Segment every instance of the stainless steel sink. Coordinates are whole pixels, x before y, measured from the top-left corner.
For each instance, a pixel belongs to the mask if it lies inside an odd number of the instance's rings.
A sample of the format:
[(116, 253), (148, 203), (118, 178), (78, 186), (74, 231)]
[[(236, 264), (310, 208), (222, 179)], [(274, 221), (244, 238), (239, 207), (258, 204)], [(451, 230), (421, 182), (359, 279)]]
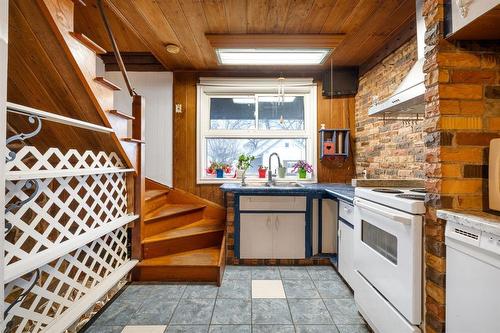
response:
[(271, 187), (276, 187), (293, 188), (302, 188), (303, 186), (302, 184), (294, 182), (277, 182)]
[(273, 188), (302, 188), (303, 186), (302, 184), (295, 182), (276, 182), (275, 184), (269, 185), (266, 183), (248, 182), (246, 188), (266, 188), (264, 187)]

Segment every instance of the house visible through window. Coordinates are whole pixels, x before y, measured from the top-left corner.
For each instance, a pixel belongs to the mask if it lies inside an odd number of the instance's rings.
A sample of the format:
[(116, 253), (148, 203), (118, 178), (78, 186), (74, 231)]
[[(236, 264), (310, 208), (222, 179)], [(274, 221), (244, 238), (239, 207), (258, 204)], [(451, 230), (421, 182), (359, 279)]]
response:
[[(287, 178), (296, 178), (296, 174), (292, 173), (293, 165), (299, 160), (305, 160), (314, 165), (316, 132), (316, 88), (311, 79), (292, 80), (289, 87), (285, 86), (285, 94), (277, 95), (277, 79), (216, 79), (202, 78), (198, 87), (198, 138), (197, 148), (198, 182), (227, 182), (233, 179), (239, 154), (253, 155), (255, 159), (246, 176), (257, 178), (259, 165), (268, 166), (269, 155), (275, 152), (279, 154), (283, 165), (287, 168)], [(226, 170), (224, 179), (217, 179), (211, 170), (207, 170), (212, 162), (226, 163), (232, 167)], [(273, 159), (271, 170), (274, 172), (278, 163)], [(309, 179), (315, 179), (314, 173)]]

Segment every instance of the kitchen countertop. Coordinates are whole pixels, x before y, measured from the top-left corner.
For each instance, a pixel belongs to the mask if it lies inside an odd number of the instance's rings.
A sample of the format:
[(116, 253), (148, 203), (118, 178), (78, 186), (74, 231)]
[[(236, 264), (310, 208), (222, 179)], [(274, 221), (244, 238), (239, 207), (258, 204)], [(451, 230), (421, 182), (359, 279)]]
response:
[(445, 210), (438, 210), (437, 213), (438, 218), (457, 223), (467, 227), (473, 228), (482, 231), (498, 235), (500, 235), (500, 216), (492, 214), (486, 212), (474, 211), (467, 211)]
[(354, 187), (348, 184), (340, 183), (317, 183), (311, 184), (305, 183), (300, 187), (254, 187), (250, 186), (246, 187), (242, 187), (239, 183), (225, 183), (220, 187), (222, 191), (227, 192), (260, 194), (277, 194), (275, 195), (284, 194), (290, 195), (299, 194), (297, 195), (310, 193), (317, 194), (328, 194), (336, 197), (342, 200), (352, 203), (354, 199)]

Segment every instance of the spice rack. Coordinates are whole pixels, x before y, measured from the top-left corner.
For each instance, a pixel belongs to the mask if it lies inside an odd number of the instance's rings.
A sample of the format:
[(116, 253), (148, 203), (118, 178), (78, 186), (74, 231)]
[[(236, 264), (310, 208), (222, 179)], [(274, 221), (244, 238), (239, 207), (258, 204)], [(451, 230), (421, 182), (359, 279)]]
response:
[(320, 159), (331, 157), (341, 157), (348, 158), (349, 154), (349, 137), (350, 129), (320, 129)]

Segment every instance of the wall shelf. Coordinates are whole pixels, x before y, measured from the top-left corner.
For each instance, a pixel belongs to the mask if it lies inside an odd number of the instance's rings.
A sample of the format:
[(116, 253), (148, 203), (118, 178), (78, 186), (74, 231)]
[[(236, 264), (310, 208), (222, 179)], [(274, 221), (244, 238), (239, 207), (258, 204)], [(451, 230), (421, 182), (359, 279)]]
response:
[(322, 129), (319, 131), (320, 135), (320, 159), (339, 157), (348, 158), (349, 156), (349, 137), (350, 129)]

